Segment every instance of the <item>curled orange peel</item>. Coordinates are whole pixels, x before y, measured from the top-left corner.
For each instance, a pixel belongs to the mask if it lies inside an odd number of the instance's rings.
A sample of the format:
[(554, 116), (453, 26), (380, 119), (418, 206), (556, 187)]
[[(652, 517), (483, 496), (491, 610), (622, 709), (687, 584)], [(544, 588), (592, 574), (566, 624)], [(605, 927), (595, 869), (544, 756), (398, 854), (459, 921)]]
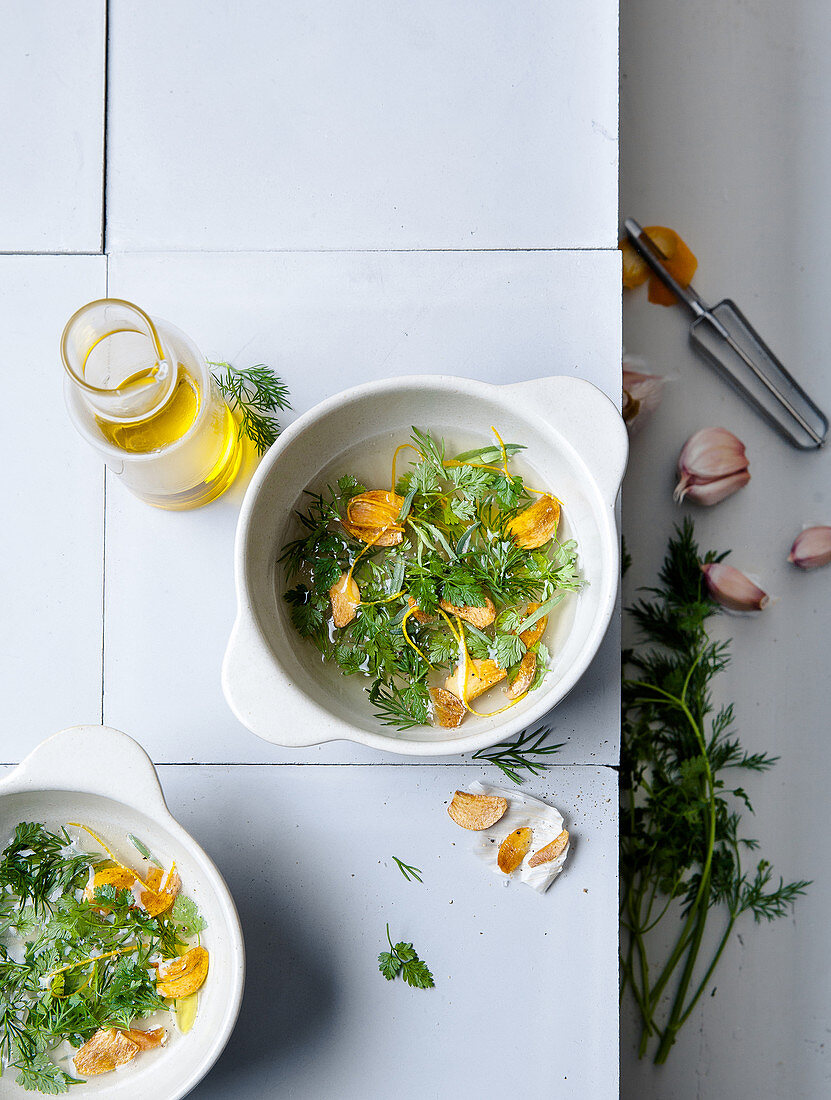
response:
[(95, 832), (85, 825), (77, 822), (67, 822), (68, 826), (82, 829), (96, 841), (104, 850), (113, 862), (119, 867), (131, 873), (139, 884), (146, 890), (150, 888), (133, 869), (124, 864)]
[(401, 626), (403, 635), (406, 641), (410, 646), (428, 665), (431, 669), (433, 667), (428, 658), (420, 648), (413, 642), (408, 633), (406, 627), (407, 619), (413, 615), (418, 607), (410, 607), (404, 615), (402, 619)]

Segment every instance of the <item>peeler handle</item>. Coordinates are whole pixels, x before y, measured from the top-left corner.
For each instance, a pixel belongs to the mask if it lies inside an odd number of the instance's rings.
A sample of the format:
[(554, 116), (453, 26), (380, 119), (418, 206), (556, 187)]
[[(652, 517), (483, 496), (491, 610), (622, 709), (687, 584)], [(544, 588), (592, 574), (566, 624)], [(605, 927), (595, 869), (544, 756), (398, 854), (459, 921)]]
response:
[(708, 312), (709, 307), (698, 295), (691, 286), (682, 286), (671, 274), (664, 265), (665, 256), (636, 220), (628, 218), (624, 220), (624, 228), (631, 243), (659, 279), (699, 318)]

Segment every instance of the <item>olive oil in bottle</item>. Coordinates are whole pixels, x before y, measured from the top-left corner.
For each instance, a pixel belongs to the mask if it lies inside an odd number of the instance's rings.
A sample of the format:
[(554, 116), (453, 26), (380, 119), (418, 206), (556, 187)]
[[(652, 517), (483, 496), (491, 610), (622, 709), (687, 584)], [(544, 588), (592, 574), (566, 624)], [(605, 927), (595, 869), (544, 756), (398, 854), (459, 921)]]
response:
[(109, 468), (139, 497), (155, 506), (171, 509), (195, 508), (216, 498), (232, 483), (241, 466), (242, 448), (236, 419), (215, 387), (204, 358), (185, 335), (165, 322), (152, 319), (132, 303), (106, 298), (83, 307), (69, 321), (62, 337), (62, 356), (66, 372), (66, 395), (70, 413), (79, 431), (102, 453)]

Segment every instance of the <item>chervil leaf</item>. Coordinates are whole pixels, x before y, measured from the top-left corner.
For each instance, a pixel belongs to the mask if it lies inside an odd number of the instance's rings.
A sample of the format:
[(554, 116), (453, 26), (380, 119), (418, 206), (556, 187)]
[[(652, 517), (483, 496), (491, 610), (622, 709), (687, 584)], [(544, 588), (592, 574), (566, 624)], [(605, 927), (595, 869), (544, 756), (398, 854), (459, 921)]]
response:
[(171, 911), (171, 917), (178, 930), (185, 939), (193, 938), (207, 927), (206, 922), (199, 912), (198, 907), (194, 901), (180, 893), (174, 902)]
[(384, 977), (391, 980), (400, 972), (405, 982), (412, 987), (425, 989), (434, 987), (433, 975), (414, 949), (412, 943), (400, 942), (393, 945), (387, 923), (386, 928), (387, 939), (390, 947), (390, 952), (382, 952), (379, 956), (379, 968)]
[(379, 966), (379, 970), (387, 980), (391, 980), (395, 978), (402, 966), (402, 960), (393, 952), (389, 952), (385, 951), (380, 953), (378, 957)]
[(433, 988), (435, 984), (432, 973), (424, 962), (420, 960), (417, 957), (411, 960), (405, 961), (402, 967), (402, 977), (407, 984), (413, 987), (422, 989)]
[(495, 640), (495, 659), (500, 668), (507, 669), (521, 660), (527, 648), (520, 635), (509, 633), (498, 633)]

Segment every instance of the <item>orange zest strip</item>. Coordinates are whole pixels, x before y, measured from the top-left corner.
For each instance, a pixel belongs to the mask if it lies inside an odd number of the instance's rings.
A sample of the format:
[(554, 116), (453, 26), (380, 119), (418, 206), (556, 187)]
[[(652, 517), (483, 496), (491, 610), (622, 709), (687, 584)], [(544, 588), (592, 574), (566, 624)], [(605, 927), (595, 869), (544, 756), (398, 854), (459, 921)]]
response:
[(416, 651), (428, 665), (431, 669), (433, 667), (428, 658), (420, 648), (413, 642), (408, 633), (406, 627), (406, 622), (409, 617), (415, 613), (418, 607), (411, 607), (404, 615), (401, 622), (402, 632), (406, 641), (414, 651)]
[(117, 956), (134, 952), (138, 949), (138, 944), (134, 946), (120, 949), (101, 955), (87, 958), (51, 971), (44, 975), (45, 978), (52, 978), (63, 972), (91, 963), (95, 964), (99, 961)]
[(344, 587), (349, 584), (354, 570), (361, 557), (385, 534), (391, 530), (404, 530), (396, 524), (392, 524), (380, 530), (371, 540), (369, 540), (355, 558), (351, 565), (344, 583)]
[(394, 594), (384, 598), (372, 601), (360, 601), (357, 606), (374, 606), (374, 605), (386, 603), (399, 598), (405, 595), (405, 590), (402, 590)]
[(458, 625), (458, 633), (447, 616), (440, 607), (438, 612), (446, 619), (451, 630), (459, 645), (460, 651), (460, 658), (463, 664), (462, 683), (462, 693), (461, 702), (468, 712), (479, 717), (489, 717), (497, 715), (509, 709), (528, 695), (527, 691), (497, 710), (489, 712), (480, 712), (471, 706), (466, 697), (466, 689), (468, 670), (470, 659), (465, 640), (463, 627), (460, 619), (456, 615), (456, 621)]
[(506, 477), (509, 477), (507, 452), (503, 441), (499, 433), (495, 427), (491, 425), (491, 429), (499, 443), (502, 455), (503, 471)]
[(82, 829), (90, 835), (104, 850), (113, 862), (118, 866), (134, 875), (135, 879), (144, 889), (154, 893), (148, 886), (136, 873), (132, 868), (127, 866), (119, 860), (113, 852), (99, 836), (89, 828), (81, 823), (75, 822), (67, 822), (68, 826)]
[(414, 444), (409, 443), (405, 443), (396, 447), (393, 455), (392, 464), (391, 487), (391, 494), (395, 494), (396, 476), (396, 469), (397, 457), (400, 451), (409, 448), (414, 450), (423, 461), (424, 457), (422, 453)]

